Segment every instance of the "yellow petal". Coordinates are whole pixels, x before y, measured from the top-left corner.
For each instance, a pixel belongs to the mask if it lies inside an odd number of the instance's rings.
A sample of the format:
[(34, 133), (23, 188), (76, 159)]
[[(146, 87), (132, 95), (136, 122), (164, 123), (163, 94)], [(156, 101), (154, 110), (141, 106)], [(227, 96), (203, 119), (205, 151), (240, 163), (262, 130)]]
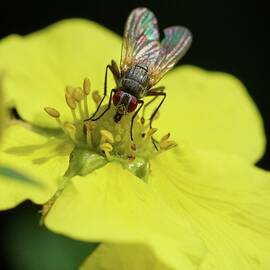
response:
[(237, 156), (229, 155), (208, 151), (194, 151), (188, 147), (180, 146), (179, 149), (163, 154), (152, 162), (152, 172), (149, 184), (159, 191), (164, 200), (175, 210), (176, 215), (182, 216), (185, 212), (186, 217), (205, 242), (207, 246), (208, 253), (200, 269), (206, 270), (259, 269), (270, 269), (270, 178), (270, 174), (251, 165)]
[[(1, 162), (0, 165), (0, 177), (6, 177), (10, 180), (12, 178), (14, 180), (24, 181), (33, 183), (32, 179), (29, 178), (17, 171), (9, 167), (7, 167), (1, 166)], [(5, 115), (4, 99), (2, 91), (2, 80), (3, 76), (0, 72), (0, 144), (1, 142), (3, 129), (6, 123), (5, 118), (6, 118)]]
[(261, 117), (258, 111), (242, 83), (231, 75), (219, 72), (210, 72), (195, 67), (185, 66), (186, 67), (177, 68), (162, 79), (162, 84), (166, 86), (167, 98), (161, 109), (161, 116), (156, 126), (162, 129), (165, 134), (168, 130), (177, 141), (188, 140), (195, 147), (221, 151), (230, 154), (237, 154), (252, 162), (256, 161), (263, 155), (265, 148), (265, 139), (262, 121)]
[(46, 202), (54, 193), (64, 174), (68, 166), (69, 158), (69, 154), (72, 149), (72, 145), (65, 141), (59, 138), (42, 135), (18, 124), (16, 124), (6, 129), (2, 141), (0, 151), (0, 158), (1, 166), (11, 167), (39, 184), (38, 186), (22, 181), (13, 181), (9, 178), (0, 176), (0, 209), (7, 209), (15, 206), (24, 200), (29, 199), (39, 204)]
[(85, 177), (75, 177), (66, 187), (63, 193), (58, 199), (45, 220), (46, 225), (55, 232), (64, 234), (74, 238), (92, 242), (98, 242), (120, 244), (134, 244), (141, 245), (141, 249), (147, 249), (155, 255), (152, 259), (157, 261), (157, 265), (162, 263), (176, 269), (197, 269), (205, 252), (204, 246), (190, 226), (185, 220), (181, 219), (160, 199), (160, 195), (153, 190), (149, 189), (147, 184), (133, 175), (116, 163), (109, 163), (104, 167), (93, 172)]
[[(84, 77), (90, 77), (92, 89), (98, 89), (103, 92), (104, 77), (106, 65), (110, 63), (111, 59), (118, 59), (121, 51), (121, 39), (115, 34), (93, 22), (81, 19), (68, 19), (57, 23), (42, 30), (24, 37), (13, 35), (2, 40), (0, 44), (0, 67), (6, 70), (5, 89), (9, 102), (13, 102), (23, 119), (42, 126), (54, 126), (55, 122), (53, 121), (44, 113), (43, 108), (47, 106), (58, 108), (65, 120), (69, 119), (71, 116), (65, 103), (64, 94), (64, 89), (66, 85), (70, 85), (77, 86), (82, 85)], [(111, 84), (108, 89), (115, 85)]]
[(155, 256), (150, 249), (140, 245), (116, 244), (101, 244), (85, 261), (79, 270), (94, 270), (101, 269), (120, 270), (118, 269), (125, 270), (123, 269), (134, 270), (170, 270), (170, 268), (161, 262), (158, 262)]

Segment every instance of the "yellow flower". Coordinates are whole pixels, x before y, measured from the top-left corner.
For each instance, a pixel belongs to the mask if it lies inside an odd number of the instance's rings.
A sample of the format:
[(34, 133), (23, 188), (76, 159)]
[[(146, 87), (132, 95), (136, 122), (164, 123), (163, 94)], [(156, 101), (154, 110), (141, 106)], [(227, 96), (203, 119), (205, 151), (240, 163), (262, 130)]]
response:
[[(128, 153), (134, 149), (128, 147), (126, 131), (116, 141), (117, 132), (129, 122), (128, 118), (121, 120), (120, 128), (110, 124), (108, 115), (96, 122), (96, 126), (88, 128), (95, 138), (92, 147), (97, 155), (85, 148), (88, 134), (80, 119), (73, 121), (72, 106), (67, 106), (63, 98), (65, 85), (80, 86), (85, 75), (90, 77), (92, 89), (102, 89), (105, 65), (120, 54), (121, 39), (101, 26), (84, 20), (74, 19), (63, 21), (27, 37), (9, 36), (0, 42), (0, 68), (6, 69), (5, 89), (9, 104), (15, 106), (22, 120), (9, 127), (3, 139), (0, 157), (45, 185), (47, 189), (39, 190), (24, 186), (0, 185), (0, 208), (11, 208), (27, 198), (41, 205), (48, 201), (58, 190), (57, 199), (46, 204), (48, 208), (52, 206), (45, 220), (46, 226), (55, 232), (64, 234), (77, 239), (102, 243), (83, 264), (82, 269), (222, 269), (269, 269), (270, 265), (270, 174), (252, 165), (264, 154), (265, 141), (261, 118), (243, 85), (235, 78), (227, 74), (216, 72), (209, 72), (190, 66), (176, 68), (161, 81), (167, 88), (168, 97), (161, 111), (160, 116), (154, 123), (160, 136), (169, 132), (178, 146), (167, 151), (153, 152), (153, 145), (147, 142), (145, 150), (142, 142), (131, 159), (127, 161)], [(75, 102), (77, 118), (80, 112), (79, 103), (74, 101), (74, 88), (66, 91), (67, 103)], [(137, 121), (135, 128), (138, 140), (142, 128)], [(42, 109), (48, 106), (47, 112), (58, 120), (51, 119)], [(125, 158), (114, 157), (118, 150)], [(92, 171), (91, 157), (97, 168)], [(67, 100), (72, 93), (72, 102)], [(88, 106), (93, 111), (93, 103)], [(142, 160), (142, 168), (138, 165)]]

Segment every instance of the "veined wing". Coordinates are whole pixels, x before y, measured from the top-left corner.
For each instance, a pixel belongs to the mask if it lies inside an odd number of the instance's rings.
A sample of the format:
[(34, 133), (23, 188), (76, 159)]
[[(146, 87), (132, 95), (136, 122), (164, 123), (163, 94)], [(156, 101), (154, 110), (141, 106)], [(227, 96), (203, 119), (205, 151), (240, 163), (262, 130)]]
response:
[(151, 77), (150, 82), (151, 86), (157, 83), (165, 74), (167, 72), (182, 58), (189, 48), (191, 44), (192, 40), (192, 35), (190, 31), (186, 28), (181, 26), (175, 26), (164, 29), (165, 36), (161, 43), (160, 48), (159, 54), (155, 61), (153, 69), (151, 72), (150, 77)]
[(142, 63), (140, 62), (153, 63), (156, 59), (159, 52), (159, 36), (158, 25), (157, 20), (155, 16), (151, 11), (146, 8), (136, 8), (130, 14), (126, 23), (123, 40), (120, 65), (121, 72), (124, 72), (135, 63)]

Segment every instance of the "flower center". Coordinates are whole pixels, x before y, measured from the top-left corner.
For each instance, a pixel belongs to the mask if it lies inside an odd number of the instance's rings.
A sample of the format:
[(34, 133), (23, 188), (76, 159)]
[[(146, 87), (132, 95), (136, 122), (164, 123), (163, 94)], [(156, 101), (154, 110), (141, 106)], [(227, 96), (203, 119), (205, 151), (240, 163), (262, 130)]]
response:
[(54, 108), (49, 107), (43, 108), (50, 116), (54, 118), (66, 136), (73, 142), (75, 146), (70, 156), (70, 163), (62, 182), (53, 196), (48, 202), (43, 205), (41, 222), (42, 224), (45, 217), (57, 199), (63, 191), (66, 185), (73, 176), (78, 175), (87, 175), (96, 169), (106, 165), (107, 162), (116, 161), (121, 163), (123, 167), (141, 179), (146, 182), (150, 171), (150, 159), (159, 154), (176, 146), (175, 142), (169, 139), (170, 133), (166, 134), (160, 139), (155, 138), (157, 132), (157, 128), (150, 128), (150, 123), (146, 123), (144, 119), (144, 109), (141, 117), (137, 116), (133, 124), (133, 141), (131, 138), (131, 124), (132, 116), (135, 112), (123, 115), (120, 121), (115, 121), (114, 117), (118, 108), (113, 105), (110, 108), (102, 117), (98, 117), (109, 105), (99, 106), (102, 99), (97, 91), (93, 91), (91, 96), (96, 108), (99, 108), (98, 112), (93, 114), (99, 119), (92, 122), (89, 112), (88, 100), (91, 90), (89, 79), (86, 78), (83, 83), (83, 87), (66, 87), (65, 95), (66, 103), (70, 110), (73, 122), (62, 122), (60, 112)]
[[(90, 120), (88, 101), (91, 90), (89, 78), (86, 78), (83, 83), (83, 87), (66, 87), (65, 95), (66, 103), (71, 112), (73, 121), (63, 123), (60, 118), (60, 113), (56, 109), (49, 107), (44, 108), (46, 112), (55, 119), (64, 132), (75, 144), (75, 151), (82, 153), (83, 148), (89, 157), (89, 152), (96, 155), (99, 163), (101, 158), (105, 161), (120, 161), (125, 167), (144, 180), (148, 174), (149, 166), (149, 160), (156, 155), (177, 145), (174, 141), (169, 140), (170, 134), (168, 133), (159, 140), (153, 137), (157, 133), (157, 128), (150, 128), (149, 123), (144, 122), (144, 117), (137, 116), (134, 121), (132, 132), (133, 132), (133, 141), (130, 133), (131, 127), (132, 113), (124, 115), (120, 121), (116, 122), (114, 118), (117, 108), (112, 104), (110, 108), (102, 117), (95, 121)], [(101, 98), (97, 91), (93, 91), (91, 96), (97, 109), (101, 101)], [(109, 105), (105, 105), (100, 107), (96, 115), (97, 116), (101, 114)], [(78, 172), (72, 174), (86, 174), (92, 170), (84, 170), (84, 173)], [(77, 153), (73, 153), (73, 158), (71, 161), (75, 159)]]

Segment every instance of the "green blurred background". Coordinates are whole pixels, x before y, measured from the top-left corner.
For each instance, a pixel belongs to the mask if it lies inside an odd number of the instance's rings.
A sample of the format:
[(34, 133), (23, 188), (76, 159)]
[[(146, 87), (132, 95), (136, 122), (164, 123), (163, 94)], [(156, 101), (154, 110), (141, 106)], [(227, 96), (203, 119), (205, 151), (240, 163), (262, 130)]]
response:
[(2, 217), (1, 228), (1, 237), (2, 245), (0, 269), (39, 270), (71, 270), (78, 269), (78, 267), (85, 258), (96, 248), (97, 244), (91, 244), (70, 239), (60, 235), (57, 235), (49, 231), (43, 226), (39, 225), (40, 216), (38, 213), (41, 207), (39, 206), (35, 206), (28, 201), (22, 204), (15, 209), (6, 211)]

